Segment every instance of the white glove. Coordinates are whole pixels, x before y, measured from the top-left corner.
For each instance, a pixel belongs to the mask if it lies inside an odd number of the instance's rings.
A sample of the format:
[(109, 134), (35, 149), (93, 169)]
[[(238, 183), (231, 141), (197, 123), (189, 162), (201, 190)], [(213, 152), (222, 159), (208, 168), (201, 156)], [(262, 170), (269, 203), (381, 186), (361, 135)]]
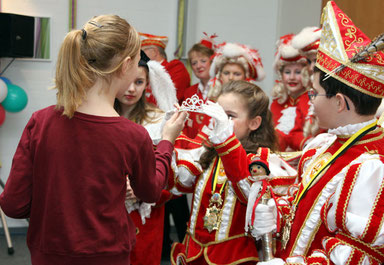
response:
[(277, 210), (275, 202), (272, 198), (270, 200), (269, 198), (267, 205), (260, 203), (256, 206), (255, 213), (255, 219), (251, 221), (252, 227), (251, 232), (250, 230), (252, 236), (257, 240), (258, 240), (264, 235), (268, 233), (276, 231), (277, 225)]
[(165, 114), (161, 123), (160, 129), (162, 133), (165, 124), (173, 115), (177, 110), (176, 107), (175, 109), (167, 111)]
[(257, 263), (257, 265), (281, 265), (285, 264), (284, 260), (283, 260), (279, 258), (274, 258), (268, 261), (260, 262)]
[(207, 101), (207, 103), (202, 106), (203, 110), (203, 113), (213, 118), (214, 122), (213, 129), (210, 136), (209, 137), (210, 141), (215, 144), (219, 144), (225, 141), (230, 136), (233, 134), (233, 121), (230, 120), (222, 107), (217, 103), (215, 103), (211, 101)]

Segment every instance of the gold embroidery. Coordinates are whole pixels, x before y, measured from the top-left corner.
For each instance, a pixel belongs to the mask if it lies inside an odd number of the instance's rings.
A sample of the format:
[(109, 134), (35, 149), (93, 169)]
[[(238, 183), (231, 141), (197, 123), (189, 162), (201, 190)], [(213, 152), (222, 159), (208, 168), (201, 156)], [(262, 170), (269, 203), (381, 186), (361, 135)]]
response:
[(359, 37), (358, 39), (356, 35), (357, 29), (352, 25), (348, 25), (349, 22), (350, 24), (350, 20), (343, 13), (339, 13), (338, 15), (341, 19), (340, 22), (343, 26), (347, 27), (347, 32), (345, 33), (345, 37), (346, 36), (353, 40), (351, 40), (345, 39), (344, 43), (346, 47), (345, 51), (353, 51), (357, 52), (358, 51), (357, 47), (360, 46), (357, 44), (362, 44), (363, 42), (363, 38)]

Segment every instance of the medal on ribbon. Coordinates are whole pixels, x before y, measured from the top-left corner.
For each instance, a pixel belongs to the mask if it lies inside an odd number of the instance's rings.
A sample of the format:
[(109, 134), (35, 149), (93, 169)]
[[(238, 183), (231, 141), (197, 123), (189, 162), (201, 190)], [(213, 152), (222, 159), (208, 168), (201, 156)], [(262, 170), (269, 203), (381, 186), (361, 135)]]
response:
[(207, 208), (206, 213), (203, 219), (204, 221), (204, 228), (206, 228), (210, 233), (214, 230), (218, 230), (219, 227), (221, 222), (222, 209), (220, 207), (222, 206), (223, 200), (221, 197), (221, 194), (224, 189), (226, 185), (226, 179), (220, 190), (220, 192), (215, 192), (217, 181), (218, 175), (220, 171), (221, 161), (219, 157), (217, 164), (213, 173), (212, 184), (212, 196), (209, 201), (209, 208)]

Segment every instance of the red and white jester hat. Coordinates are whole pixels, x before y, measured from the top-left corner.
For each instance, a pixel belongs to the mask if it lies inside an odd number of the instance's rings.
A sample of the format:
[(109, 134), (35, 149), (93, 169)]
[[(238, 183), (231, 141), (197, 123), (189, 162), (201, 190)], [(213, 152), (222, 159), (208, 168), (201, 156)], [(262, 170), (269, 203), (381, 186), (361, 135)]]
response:
[(292, 40), (294, 36), (294, 34), (288, 34), (281, 37), (280, 38), (276, 43), (276, 49), (275, 58), (274, 62), (273, 67), (277, 74), (278, 73), (279, 73), (284, 66), (288, 64), (295, 63), (301, 63), (305, 64), (307, 63), (307, 59), (303, 56), (301, 55), (297, 49), (292, 46)]
[(305, 27), (296, 35), (292, 38), (292, 46), (299, 51), (300, 54), (307, 57), (308, 56), (312, 54), (316, 54), (320, 43), (321, 29), (317, 27)]
[(338, 7), (334, 1), (329, 1), (323, 10), (322, 19), (322, 30), (317, 58), (316, 66), (330, 76), (365, 94), (375, 97), (380, 98), (384, 97), (384, 53), (379, 50), (384, 49), (384, 34), (372, 41), (358, 28), (354, 24), (350, 18)]
[(228, 63), (236, 63), (242, 65), (246, 72), (246, 79), (249, 81), (260, 81), (265, 78), (265, 74), (261, 58), (257, 50), (251, 48), (245, 45), (236, 43), (224, 43), (219, 44), (216, 48), (216, 52), (215, 56), (211, 65), (210, 72), (211, 78), (221, 74), (220, 73), (223, 66)]

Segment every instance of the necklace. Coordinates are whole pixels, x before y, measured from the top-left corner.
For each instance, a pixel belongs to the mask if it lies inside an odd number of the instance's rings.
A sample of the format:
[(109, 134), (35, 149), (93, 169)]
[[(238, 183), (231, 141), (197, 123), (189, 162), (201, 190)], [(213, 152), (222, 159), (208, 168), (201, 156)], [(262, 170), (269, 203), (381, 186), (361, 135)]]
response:
[(221, 216), (222, 210), (220, 207), (222, 206), (223, 200), (221, 197), (221, 195), (226, 185), (227, 181), (226, 179), (221, 188), (219, 192), (216, 192), (216, 188), (218, 180), (218, 176), (220, 171), (221, 164), (221, 160), (222, 159), (218, 158), (216, 167), (215, 168), (213, 173), (212, 184), (212, 188), (211, 193), (212, 195), (209, 201), (209, 208), (207, 208), (206, 213), (203, 219), (204, 221), (204, 228), (206, 228), (210, 233), (214, 230), (218, 230), (219, 226), (221, 222)]
[(303, 197), (307, 192), (310, 188), (312, 184), (316, 181), (318, 177), (325, 169), (329, 167), (334, 160), (339, 157), (343, 154), (360, 139), (370, 131), (376, 128), (377, 120), (361, 129), (350, 137), (332, 156), (329, 160), (322, 164), (322, 166), (318, 169), (305, 186), (302, 185), (297, 193), (294, 202), (293, 200), (293, 205), (289, 215), (285, 217), (285, 224), (283, 228), (281, 240), (282, 248), (285, 249), (287, 245), (288, 241), (290, 237), (290, 233), (292, 225), (294, 219), (297, 206)]

